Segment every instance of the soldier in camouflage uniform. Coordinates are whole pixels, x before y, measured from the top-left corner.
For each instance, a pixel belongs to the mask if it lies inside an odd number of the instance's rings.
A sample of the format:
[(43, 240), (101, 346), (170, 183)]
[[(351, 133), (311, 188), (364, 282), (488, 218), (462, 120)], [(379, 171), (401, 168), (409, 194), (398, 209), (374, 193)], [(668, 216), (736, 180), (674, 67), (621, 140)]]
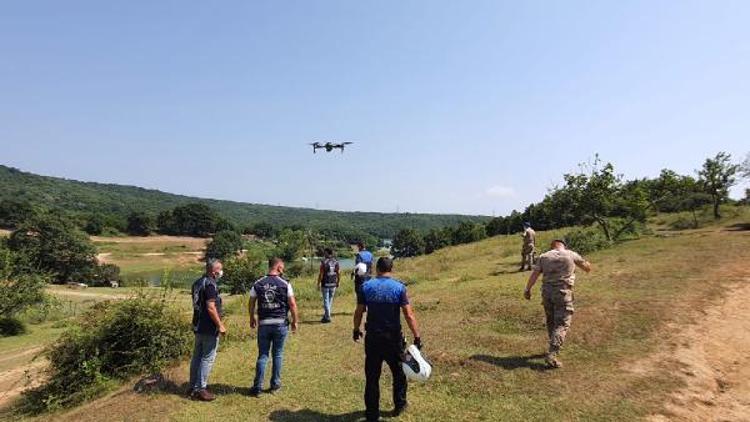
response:
[(531, 224), (528, 222), (523, 223), (524, 231), (521, 237), (523, 237), (522, 252), (521, 251), (522, 259), (521, 266), (519, 271), (523, 271), (527, 268), (532, 271), (532, 265), (534, 264), (535, 254), (535, 231), (531, 228)]
[(549, 349), (545, 361), (550, 368), (559, 368), (563, 365), (557, 358), (571, 325), (574, 308), (573, 288), (575, 281), (575, 268), (578, 267), (588, 273), (592, 266), (577, 253), (567, 249), (564, 240), (553, 240), (551, 250), (541, 255), (536, 263), (530, 276), (523, 296), (529, 301), (531, 297), (531, 290), (541, 273), (543, 277), (542, 286), (542, 302), (544, 307), (549, 340)]

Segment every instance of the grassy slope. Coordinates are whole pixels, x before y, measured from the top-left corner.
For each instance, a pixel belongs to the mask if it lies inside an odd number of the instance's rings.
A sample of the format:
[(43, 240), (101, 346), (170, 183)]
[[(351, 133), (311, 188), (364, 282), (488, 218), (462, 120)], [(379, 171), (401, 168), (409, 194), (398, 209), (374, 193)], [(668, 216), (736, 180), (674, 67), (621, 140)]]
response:
[[(678, 385), (666, 366), (663, 372), (640, 376), (627, 368), (658, 344), (658, 328), (668, 321), (689, 323), (693, 310), (719, 298), (725, 286), (748, 271), (738, 264), (750, 259), (750, 232), (715, 231), (688, 233), (673, 237), (636, 240), (590, 256), (596, 267), (594, 274), (581, 276), (577, 289), (577, 309), (572, 332), (563, 355), (567, 367), (556, 372), (542, 371), (540, 354), (545, 348), (545, 333), (538, 295), (529, 303), (519, 299), (526, 274), (516, 274), (518, 239), (501, 237), (442, 251), (432, 256), (399, 262), (398, 273), (410, 283), (410, 292), (423, 328), (427, 353), (436, 366), (433, 378), (428, 384), (410, 386), (411, 411), (401, 420), (542, 420), (554, 417), (563, 420), (629, 420), (655, 410), (660, 404), (660, 398)], [(223, 343), (211, 381), (221, 397), (213, 404), (194, 403), (181, 398), (178, 390), (142, 397), (125, 389), (96, 402), (52, 418), (64, 420), (97, 420), (103, 413), (113, 420), (151, 420), (155, 418), (175, 420), (352, 420), (362, 408), (362, 347), (350, 341), (352, 294), (348, 284), (337, 299), (334, 325), (317, 325), (321, 313), (310, 280), (296, 280), (304, 319), (301, 332), (290, 340), (286, 355), (283, 394), (252, 399), (243, 395), (251, 379), (255, 349), (239, 297), (229, 299), (231, 335)], [(178, 386), (185, 380), (184, 364), (170, 374)], [(542, 245), (554, 234), (542, 232), (540, 241)], [(383, 398), (384, 409), (390, 408), (387, 392)], [(721, 278), (712, 276), (718, 268), (724, 270)]]

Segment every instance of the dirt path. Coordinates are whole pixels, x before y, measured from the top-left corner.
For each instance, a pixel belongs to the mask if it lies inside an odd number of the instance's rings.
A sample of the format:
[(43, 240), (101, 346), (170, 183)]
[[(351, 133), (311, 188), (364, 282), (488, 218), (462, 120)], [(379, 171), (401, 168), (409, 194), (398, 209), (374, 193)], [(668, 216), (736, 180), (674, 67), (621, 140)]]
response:
[(655, 421), (681, 420), (686, 421), (750, 421), (750, 308), (746, 302), (750, 294), (750, 278), (746, 278), (734, 285), (721, 302), (702, 311), (695, 324), (685, 327), (668, 326), (667, 332), (675, 332), (669, 342), (672, 346), (648, 358), (649, 363), (641, 370), (653, 370), (665, 364), (678, 369), (678, 376), (685, 385), (669, 397), (661, 414), (652, 415), (648, 420)]
[[(25, 390), (39, 385), (42, 379), (41, 375), (44, 368), (47, 363), (46, 359), (35, 359), (26, 364), (10, 370), (0, 373), (0, 408), (9, 404)], [(16, 353), (3, 357), (3, 360), (15, 359), (41, 353), (44, 347), (35, 347), (30, 349), (22, 350)]]

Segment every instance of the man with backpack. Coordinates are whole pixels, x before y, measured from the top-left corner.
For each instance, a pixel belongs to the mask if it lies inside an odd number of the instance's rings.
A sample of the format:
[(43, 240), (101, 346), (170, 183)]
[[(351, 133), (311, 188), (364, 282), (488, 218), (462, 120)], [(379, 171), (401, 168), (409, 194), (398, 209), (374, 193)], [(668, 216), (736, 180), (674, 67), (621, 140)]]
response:
[(332, 249), (326, 247), (324, 260), (321, 262), (318, 280), (318, 286), (322, 294), (324, 314), (321, 323), (330, 323), (331, 319), (332, 305), (336, 289), (339, 285), (340, 275), (340, 269), (338, 261), (334, 258)]
[(192, 287), (193, 314), (192, 325), (195, 336), (194, 348), (190, 368), (190, 399), (204, 401), (213, 401), (216, 397), (207, 390), (208, 377), (215, 361), (219, 340), (219, 334), (226, 334), (226, 329), (221, 319), (222, 311), (222, 301), (218, 291), (217, 280), (223, 275), (222, 264), (218, 259), (209, 259), (206, 264), (206, 272), (201, 278), (195, 281)]

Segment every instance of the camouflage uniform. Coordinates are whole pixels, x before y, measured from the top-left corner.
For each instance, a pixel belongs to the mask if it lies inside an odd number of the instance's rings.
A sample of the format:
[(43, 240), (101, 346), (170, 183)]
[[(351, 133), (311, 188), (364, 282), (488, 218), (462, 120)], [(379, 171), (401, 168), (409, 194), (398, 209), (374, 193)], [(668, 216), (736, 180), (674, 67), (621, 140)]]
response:
[(529, 270), (531, 270), (534, 263), (535, 257), (535, 231), (529, 227), (524, 231), (523, 236), (523, 244), (521, 253), (522, 257), (521, 270), (522, 271), (528, 267)]
[(552, 250), (541, 255), (533, 269), (542, 273), (542, 302), (544, 307), (549, 338), (549, 353), (552, 358), (558, 353), (563, 345), (566, 336), (570, 328), (574, 311), (574, 301), (573, 288), (575, 281), (575, 270), (576, 264), (582, 264), (586, 261), (577, 253), (569, 250)]

